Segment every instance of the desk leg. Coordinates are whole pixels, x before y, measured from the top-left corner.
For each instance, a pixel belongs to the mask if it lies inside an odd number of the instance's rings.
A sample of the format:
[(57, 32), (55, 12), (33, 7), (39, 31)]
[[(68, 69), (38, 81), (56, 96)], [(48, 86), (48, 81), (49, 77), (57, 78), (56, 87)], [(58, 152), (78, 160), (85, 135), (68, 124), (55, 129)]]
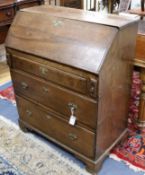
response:
[(143, 69), (141, 69), (141, 78), (142, 82), (141, 93), (140, 100), (139, 109), (139, 113), (138, 126), (141, 130), (145, 129), (145, 70)]

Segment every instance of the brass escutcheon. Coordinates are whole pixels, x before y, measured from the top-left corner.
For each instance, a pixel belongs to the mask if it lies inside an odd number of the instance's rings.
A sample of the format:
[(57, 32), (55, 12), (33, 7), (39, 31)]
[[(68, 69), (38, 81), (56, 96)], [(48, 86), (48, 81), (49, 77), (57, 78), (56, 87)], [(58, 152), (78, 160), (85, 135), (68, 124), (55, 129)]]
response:
[(40, 67), (40, 71), (42, 75), (46, 75), (48, 71), (47, 68), (43, 67)]
[(28, 84), (24, 82), (21, 82), (21, 86), (23, 89), (27, 89), (28, 88)]
[(26, 113), (29, 118), (32, 114), (33, 113), (29, 110), (26, 110)]
[(71, 140), (73, 141), (78, 139), (77, 135), (73, 134), (74, 133), (69, 133), (68, 135)]

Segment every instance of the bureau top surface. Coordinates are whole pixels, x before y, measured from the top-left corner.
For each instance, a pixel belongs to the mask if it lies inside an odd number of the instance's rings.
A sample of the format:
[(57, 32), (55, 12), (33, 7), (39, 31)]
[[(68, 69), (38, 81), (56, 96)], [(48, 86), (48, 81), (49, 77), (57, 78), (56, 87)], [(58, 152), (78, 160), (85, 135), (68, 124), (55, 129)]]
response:
[(120, 29), (134, 22), (134, 20), (127, 19), (123, 17), (108, 15), (103, 16), (98, 14), (94, 12), (86, 12), (82, 10), (61, 7), (43, 6), (28, 8), (17, 13), (16, 17), (10, 29), (8, 36), (6, 40), (6, 47), (12, 48), (26, 53), (35, 55), (56, 62), (87, 71), (97, 74), (99, 72), (100, 68), (104, 61), (109, 49), (111, 46), (115, 37)]

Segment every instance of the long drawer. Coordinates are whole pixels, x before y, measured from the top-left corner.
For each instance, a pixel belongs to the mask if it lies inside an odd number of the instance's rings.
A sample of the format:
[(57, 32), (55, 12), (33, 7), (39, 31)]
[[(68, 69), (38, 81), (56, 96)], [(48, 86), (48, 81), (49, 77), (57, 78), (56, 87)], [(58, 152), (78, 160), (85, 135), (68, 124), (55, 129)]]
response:
[(13, 68), (16, 69), (22, 70), (24, 71), (45, 79), (53, 82), (57, 84), (61, 85), (65, 87), (76, 91), (81, 93), (86, 94), (87, 92), (87, 80), (83, 77), (78, 76), (64, 71), (56, 68), (55, 67), (51, 67), (49, 66), (49, 62), (44, 62), (43, 64), (37, 63), (39, 62), (32, 61), (26, 58), (21, 56), (14, 55), (12, 56)]
[(66, 121), (56, 117), (50, 115), (48, 111), (46, 111), (37, 105), (22, 98), (17, 96), (17, 103), (20, 117), (20, 121), (21, 120), (25, 122), (44, 133), (69, 147), (89, 157), (93, 158), (94, 153), (95, 139), (95, 134), (83, 128), (76, 126), (70, 126)]
[(32, 100), (36, 101), (41, 104), (46, 106), (59, 113), (66, 117), (69, 120), (71, 113), (71, 105), (75, 107), (74, 115), (77, 117), (77, 122), (83, 123), (84, 124), (94, 129), (96, 128), (97, 118), (97, 102), (94, 100), (90, 99), (68, 90), (60, 87), (49, 82), (49, 83), (40, 79), (30, 75), (23, 72), (13, 70), (11, 73), (12, 76), (16, 94), (25, 96), (32, 99)]

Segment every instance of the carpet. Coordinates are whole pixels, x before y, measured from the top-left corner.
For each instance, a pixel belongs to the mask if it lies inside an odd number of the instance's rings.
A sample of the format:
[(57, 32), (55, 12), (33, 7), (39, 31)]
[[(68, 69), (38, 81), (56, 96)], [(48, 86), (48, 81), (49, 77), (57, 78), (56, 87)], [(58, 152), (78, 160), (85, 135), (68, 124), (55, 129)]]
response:
[(50, 146), (46, 143), (40, 140), (33, 135), (29, 133), (26, 134), (21, 131), (18, 126), (6, 119), (2, 116), (0, 116), (0, 175), (90, 175), (90, 173), (89, 173), (84, 169), (80, 167), (74, 162), (67, 157), (66, 157), (58, 151)]
[(0, 97), (1, 99), (5, 99), (10, 101), (15, 104), (15, 97), (14, 90), (12, 85), (10, 85), (10, 86), (3, 90), (0, 90)]
[(20, 172), (18, 172), (20, 171), (8, 162), (10, 161), (7, 161), (4, 157), (0, 156), (0, 175), (24, 175)]
[(139, 133), (138, 131), (134, 132), (133, 131), (129, 131), (125, 139), (121, 141), (119, 145), (118, 145), (112, 150), (112, 154), (109, 156), (117, 160), (124, 160), (130, 167), (136, 171), (141, 171), (145, 172), (145, 133)]
[(145, 132), (143, 131), (141, 132), (137, 126), (136, 124), (138, 119), (139, 109), (138, 110), (141, 90), (141, 83), (140, 76), (139, 72), (134, 72), (132, 78), (132, 82), (131, 95), (129, 111), (128, 122), (128, 132), (126, 136), (112, 151), (110, 157), (114, 159), (119, 161), (122, 160), (127, 164), (133, 169), (136, 171), (141, 171), (145, 172)]

